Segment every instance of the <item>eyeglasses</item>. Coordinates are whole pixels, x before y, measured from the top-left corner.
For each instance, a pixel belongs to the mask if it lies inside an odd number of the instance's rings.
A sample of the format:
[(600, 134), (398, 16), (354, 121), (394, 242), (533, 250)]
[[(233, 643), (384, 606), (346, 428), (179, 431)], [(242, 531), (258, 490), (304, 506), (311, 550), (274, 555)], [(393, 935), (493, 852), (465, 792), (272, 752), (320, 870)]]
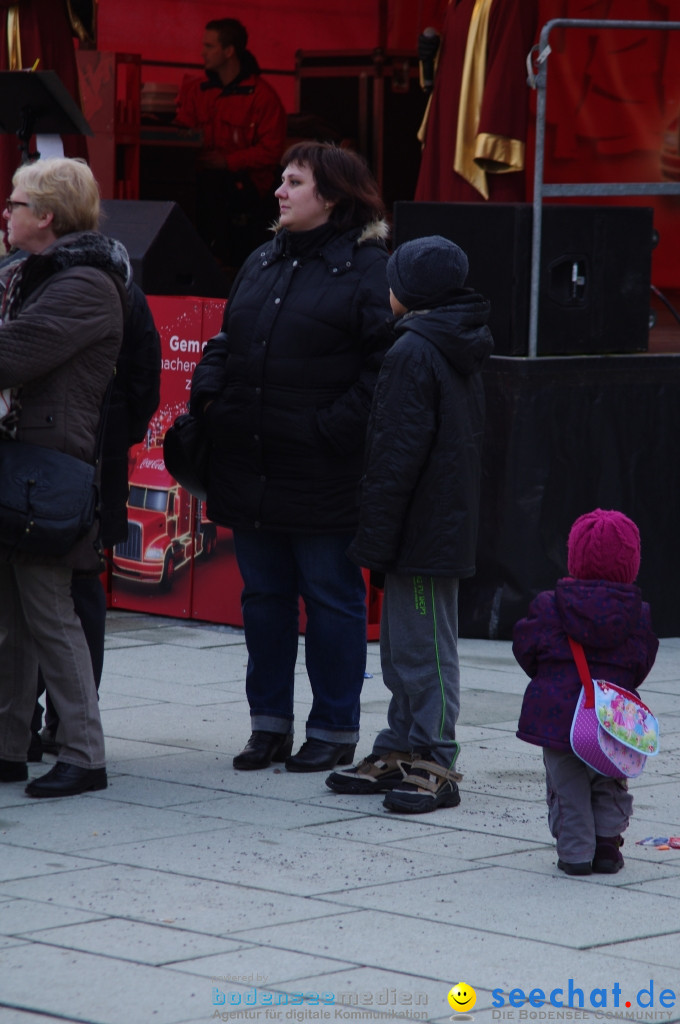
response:
[(6, 210), (7, 209), (8, 213), (12, 214), (16, 207), (30, 207), (30, 203), (22, 201), (18, 201), (7, 198), (5, 205)]

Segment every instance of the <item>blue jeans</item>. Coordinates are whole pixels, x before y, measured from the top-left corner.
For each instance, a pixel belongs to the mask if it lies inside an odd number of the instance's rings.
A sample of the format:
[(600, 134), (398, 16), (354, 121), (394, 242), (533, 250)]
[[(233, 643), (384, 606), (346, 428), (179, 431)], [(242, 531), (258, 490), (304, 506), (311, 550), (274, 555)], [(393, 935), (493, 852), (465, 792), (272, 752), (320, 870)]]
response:
[(243, 580), (242, 609), (249, 660), (245, 682), (253, 730), (287, 733), (292, 731), (295, 669), (298, 647), (300, 595), (304, 600), (307, 618), (305, 637), (305, 662), (314, 697), (306, 728), (307, 737), (334, 742), (357, 742), (359, 735), (360, 698), (366, 663), (366, 621), (365, 588), (362, 571), (345, 556), (352, 534), (311, 535), (234, 530), (235, 553)]

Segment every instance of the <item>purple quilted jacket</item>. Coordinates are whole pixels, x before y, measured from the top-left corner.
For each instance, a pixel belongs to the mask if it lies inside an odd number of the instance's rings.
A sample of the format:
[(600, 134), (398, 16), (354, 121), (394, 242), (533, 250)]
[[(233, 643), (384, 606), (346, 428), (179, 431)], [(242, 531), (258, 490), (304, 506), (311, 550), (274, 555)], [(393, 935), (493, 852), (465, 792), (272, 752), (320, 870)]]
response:
[(528, 616), (516, 624), (513, 635), (513, 652), (519, 664), (531, 678), (524, 697), (516, 736), (524, 741), (558, 750), (570, 750), (570, 728), (581, 685), (568, 641), (569, 635), (583, 645), (592, 677), (606, 679), (630, 690), (636, 690), (650, 671), (657, 653), (658, 641), (652, 630), (649, 605), (642, 601), (640, 589), (634, 584), (623, 584), (604, 581), (587, 581), (565, 578), (558, 581), (555, 591), (543, 591), (531, 603)]

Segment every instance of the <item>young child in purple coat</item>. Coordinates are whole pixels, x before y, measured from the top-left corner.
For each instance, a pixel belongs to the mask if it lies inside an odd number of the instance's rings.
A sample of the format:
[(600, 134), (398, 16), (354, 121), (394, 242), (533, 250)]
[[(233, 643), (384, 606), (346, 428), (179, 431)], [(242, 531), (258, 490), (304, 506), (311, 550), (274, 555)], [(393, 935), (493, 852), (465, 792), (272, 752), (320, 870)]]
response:
[(568, 641), (569, 635), (583, 645), (591, 676), (608, 680), (635, 692), (652, 668), (659, 644), (652, 630), (649, 607), (635, 583), (640, 563), (640, 539), (637, 525), (619, 511), (597, 509), (576, 519), (568, 537), (568, 577), (559, 580), (554, 591), (541, 592), (531, 603), (528, 616), (517, 623), (513, 635), (513, 654), (531, 679), (524, 696), (517, 733), (520, 739), (543, 747), (550, 829), (557, 842), (558, 868), (568, 874), (615, 873), (625, 864), (620, 850), (633, 808), (626, 778), (609, 778), (593, 770), (573, 753), (570, 742), (571, 721), (582, 687)]

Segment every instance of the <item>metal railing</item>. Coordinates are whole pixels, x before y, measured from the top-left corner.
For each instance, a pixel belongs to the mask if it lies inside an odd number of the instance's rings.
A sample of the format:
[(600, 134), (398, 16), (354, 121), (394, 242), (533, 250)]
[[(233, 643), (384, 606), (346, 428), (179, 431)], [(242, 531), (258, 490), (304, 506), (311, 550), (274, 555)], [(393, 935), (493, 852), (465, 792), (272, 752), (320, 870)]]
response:
[(539, 42), (530, 55), (534, 68), (529, 77), (529, 84), (537, 90), (537, 102), (531, 269), (528, 358), (537, 357), (541, 243), (542, 231), (542, 202), (544, 197), (616, 195), (665, 195), (680, 194), (680, 182), (616, 183), (590, 183), (546, 184), (543, 179), (544, 171), (544, 161), (548, 58), (551, 51), (548, 41), (550, 33), (557, 27), (597, 29), (624, 29), (673, 31), (680, 29), (680, 22), (630, 21), (583, 19), (554, 19), (544, 24), (539, 37)]

